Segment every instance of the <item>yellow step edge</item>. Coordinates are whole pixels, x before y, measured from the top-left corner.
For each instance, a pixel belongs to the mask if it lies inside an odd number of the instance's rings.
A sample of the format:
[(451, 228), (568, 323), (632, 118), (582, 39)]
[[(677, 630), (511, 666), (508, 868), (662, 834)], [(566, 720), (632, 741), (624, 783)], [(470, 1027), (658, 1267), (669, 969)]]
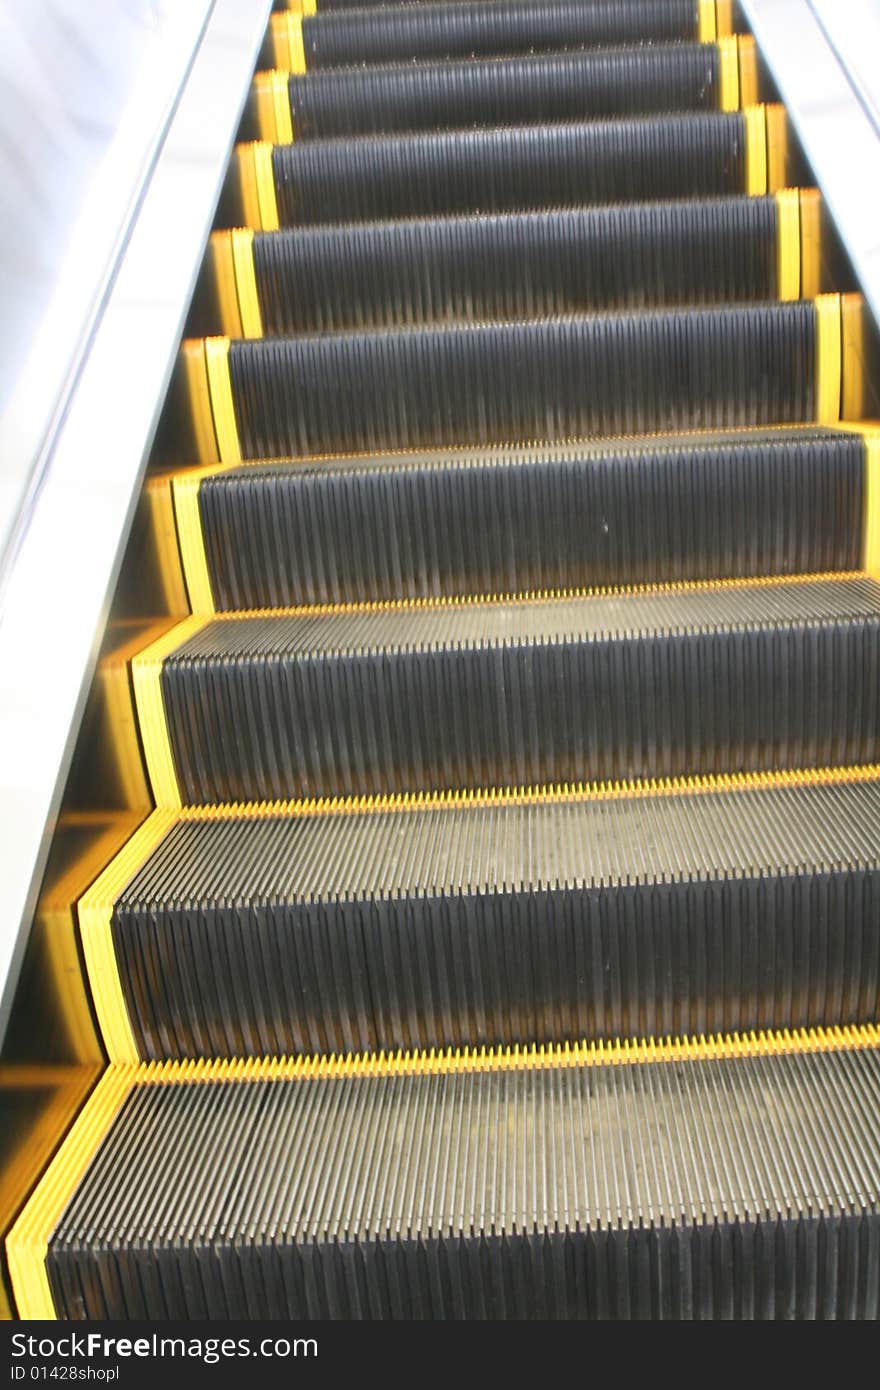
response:
[(83, 952), (96, 1015), (108, 1057), (111, 1062), (138, 1062), (139, 1056), (121, 983), (112, 936), (111, 922), (113, 907), (120, 893), (139, 870), (176, 820), (174, 811), (153, 811), (79, 900), (77, 908)]
[(821, 223), (822, 211), (821, 196), (817, 189), (800, 189), (801, 276), (801, 297), (806, 298), (816, 298), (821, 291)]
[(716, 40), (719, 54), (719, 110), (727, 112), (740, 110), (740, 93), (738, 41), (735, 37), (730, 36)]
[(801, 292), (801, 255), (800, 204), (799, 191), (795, 189), (784, 189), (775, 193), (777, 237), (777, 294), (780, 301), (799, 300)]
[(273, 64), (276, 69), (302, 75), (306, 70), (306, 61), (303, 36), (303, 15), (308, 13), (303, 6), (303, 13), (291, 11), (273, 14), (270, 21)]
[(231, 231), (232, 256), (235, 276), (242, 336), (247, 339), (254, 339), (263, 337), (263, 328), (256, 280), (253, 250), (254, 231), (249, 228), (236, 228)]
[(242, 334), (231, 234), (228, 230), (212, 232), (209, 242), (209, 253), (212, 270), (212, 276), (222, 331), (229, 338), (240, 338)]
[(104, 775), (111, 779), (115, 798), (129, 810), (143, 814), (151, 808), (152, 801), (148, 779), (142, 756), (138, 724), (130, 675), (130, 663), (133, 655), (177, 619), (168, 618), (153, 622), (137, 621), (130, 626), (122, 625), (113, 633), (112, 642), (102, 654), (98, 662), (92, 693), (99, 737), (106, 746), (107, 756)]
[(229, 339), (225, 337), (206, 338), (204, 346), (206, 370), (218, 449), (220, 460), (226, 463), (235, 463), (241, 460), (229, 365)]
[(772, 103), (765, 106), (766, 120), (767, 160), (767, 193), (774, 193), (786, 187), (788, 180), (788, 124), (786, 110), (781, 104)]
[(246, 226), (257, 231), (269, 231), (278, 230), (279, 226), (272, 159), (273, 145), (269, 142), (261, 140), (238, 145), (235, 150), (242, 214)]
[(258, 71), (253, 77), (253, 93), (258, 137), (262, 141), (278, 143), (273, 76), (276, 69), (268, 71)]
[(680, 796), (694, 796), (804, 787), (859, 785), (880, 779), (880, 764), (871, 764), (747, 773), (707, 774), (677, 777), (588, 782), (411, 793), (346, 796), (265, 802), (219, 803), (181, 807), (176, 814), (180, 821), (193, 822), (220, 820), (282, 818), (308, 818), (373, 814), (412, 813), (448, 808), (487, 808), (493, 806), (553, 805)]
[(719, 38), (728, 36), (733, 33), (733, 11), (732, 0), (716, 0), (715, 7), (715, 33)]
[(143, 503), (146, 508), (156, 570), (164, 612), (171, 616), (185, 616), (189, 610), (175, 517), (171, 485), (171, 473), (157, 473), (146, 478), (143, 490)]
[(860, 421), (863, 417), (866, 405), (866, 387), (870, 369), (866, 361), (866, 309), (864, 299), (860, 293), (845, 293), (840, 296), (841, 310), (841, 346), (842, 356), (841, 419), (849, 421)]
[(294, 136), (289, 89), (289, 77), (287, 73), (276, 70), (272, 74), (272, 90), (275, 118), (275, 141), (280, 144), (288, 144), (293, 142)]
[(259, 228), (264, 231), (277, 231), (279, 227), (272, 158), (272, 145), (266, 142), (256, 142), (253, 147), (253, 155), (260, 217)]
[(531, 448), (562, 449), (578, 447), (614, 447), (624, 444), (636, 445), (661, 441), (683, 442), (683, 447), (699, 447), (703, 441), (721, 436), (735, 440), (738, 435), (746, 439), (760, 429), (760, 433), (783, 437), (815, 430), (815, 422), (798, 423), (693, 428), (677, 431), (651, 431), (610, 436), (568, 436), (560, 438), (511, 440), (486, 444), (450, 444), (438, 449), (392, 448), (363, 452), (337, 452), (296, 456), (271, 456), (226, 463), (219, 461), (196, 465), (181, 471), (199, 477), (217, 476), (238, 468), (264, 468), (268, 466), (281, 466), (292, 469), (306, 469), (317, 463), (337, 462), (349, 464), (379, 458), (403, 465), (409, 460), (439, 453), (453, 457), (466, 457), (475, 453), (500, 456), (511, 450), (526, 450)]
[(234, 154), (234, 162), (237, 174), (242, 215), (245, 225), (254, 230), (262, 230), (262, 224), (255, 158), (254, 152), (257, 142), (249, 142), (236, 146)]
[(841, 366), (842, 352), (841, 329), (841, 297), (837, 294), (818, 295), (814, 301), (816, 313), (816, 346), (815, 417), (818, 424), (833, 425), (840, 421), (841, 395)]
[(754, 38), (750, 35), (738, 35), (737, 40), (739, 100), (742, 108), (756, 105), (760, 102), (758, 75), (757, 50)]
[(138, 1078), (138, 1067), (121, 1068), (111, 1067), (106, 1070), (89, 1097), (6, 1239), (8, 1267), (19, 1316), (26, 1320), (55, 1319), (56, 1313), (45, 1265), (49, 1241), (68, 1202)]
[(181, 557), (191, 611), (195, 614), (211, 614), (216, 610), (208, 567), (199, 506), (199, 490), (201, 482), (201, 470), (193, 470), (193, 474), (176, 474), (172, 483), (174, 507), (177, 523)]
[[(45, 1170), (103, 1069), (102, 1062), (60, 1066), (48, 1066), (5, 1063), (0, 1066), (0, 1094), (8, 1098), (18, 1090), (34, 1091), (35, 1111), (21, 1126), (10, 1126), (4, 1138), (4, 1160), (0, 1178), (0, 1228), (4, 1239), (33, 1190), (35, 1178)], [(0, 1321), (14, 1319), (18, 1314), (11, 1289), (5, 1279), (0, 1281)]]
[(161, 687), (161, 672), (163, 659), (204, 626), (205, 618), (195, 615), (173, 625), (132, 659), (131, 668), (139, 726), (154, 799), (159, 807), (180, 807), (181, 799), (172, 755)]
[(290, 144), (294, 139), (289, 91), (289, 71), (276, 69), (256, 72), (253, 83), (259, 139), (270, 144)]
[(698, 35), (699, 41), (704, 43), (716, 41), (717, 33), (716, 0), (699, 0), (698, 7)]
[(217, 446), (206, 364), (204, 339), (190, 339), (183, 342), (181, 352), (185, 392), (187, 397), (198, 461), (204, 466), (221, 462)]
[(764, 105), (757, 105), (743, 109), (745, 128), (745, 193), (751, 196), (761, 196), (767, 193), (767, 134), (766, 109)]

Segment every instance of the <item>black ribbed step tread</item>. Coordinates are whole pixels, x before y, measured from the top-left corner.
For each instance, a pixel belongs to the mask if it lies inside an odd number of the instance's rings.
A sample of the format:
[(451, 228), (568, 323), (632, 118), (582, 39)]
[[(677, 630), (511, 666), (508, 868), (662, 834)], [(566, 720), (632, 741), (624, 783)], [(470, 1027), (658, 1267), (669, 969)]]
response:
[(577, 0), (472, 0), (466, 3), (390, 7), (316, 15), (303, 19), (303, 39), (307, 69), (430, 59), (512, 54), (595, 45), (695, 39), (699, 32), (698, 0), (593, 0), (593, 4)]
[(242, 459), (255, 459), (557, 439), (707, 428), (809, 422), (815, 419), (817, 312), (812, 301), (506, 323), (426, 327), (231, 343), (228, 362)]
[(859, 567), (864, 499), (864, 443), (855, 433), (791, 430), (549, 447), (518, 448), (242, 467), (202, 479), (198, 494), (201, 528), (215, 605), (220, 610), (479, 593), (485, 594), (755, 575), (851, 570)]
[(880, 1120), (880, 1065), (875, 1048), (861, 1050), (442, 1075), (142, 1084), (132, 1091), (50, 1238), (46, 1266), (59, 1314), (74, 1318), (482, 1318), (601, 1317), (630, 1318), (851, 1318), (877, 1316), (878, 1164), (875, 1138)]
[(809, 785), (529, 804), (467, 806), (293, 817), (282, 814), (177, 823), (117, 898), (111, 920), (116, 959), (139, 1055), (146, 1059), (313, 1053), (546, 1042), (562, 1037), (666, 1036), (874, 1021), (880, 1003), (880, 783)]
[(774, 198), (743, 197), (667, 203), (291, 229), (254, 236), (253, 253), (263, 333), (269, 336), (460, 320), (508, 319), (595, 310), (624, 310), (668, 304), (718, 303), (778, 298), (777, 209)]
[(295, 139), (536, 123), (685, 110), (717, 111), (720, 105), (719, 51), (715, 43), (610, 49), (588, 52), (412, 66), (375, 67), (291, 75), (288, 83)]
[(739, 112), (655, 116), (647, 118), (467, 131), (303, 141), (275, 147), (272, 154), (280, 226), (440, 214), (501, 211), (660, 199), (726, 196), (745, 193), (745, 117)]
[(880, 584), (861, 577), (841, 580), (792, 581), (580, 599), (369, 610), (211, 620), (163, 661), (161, 684), (171, 743), (184, 803), (547, 783), (874, 762), (880, 757)]

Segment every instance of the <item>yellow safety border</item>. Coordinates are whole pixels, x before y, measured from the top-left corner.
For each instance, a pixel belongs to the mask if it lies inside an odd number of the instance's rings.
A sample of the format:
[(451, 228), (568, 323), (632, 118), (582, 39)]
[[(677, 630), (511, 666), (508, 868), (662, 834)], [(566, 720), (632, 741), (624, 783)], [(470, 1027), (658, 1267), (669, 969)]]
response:
[[(39, 1113), (19, 1128), (10, 1127), (4, 1138), (4, 1160), (0, 1176), (0, 1239), (4, 1240), (34, 1186), (35, 1179), (43, 1172), (103, 1069), (102, 1061), (67, 1065), (54, 1065), (3, 1063), (0, 1067), (0, 1095), (13, 1095), (17, 1092), (34, 1091), (39, 1093)], [(7, 1280), (0, 1280), (0, 1320), (10, 1320), (17, 1316), (12, 1290), (7, 1288)], [(91, 1023), (94, 1048), (98, 1050), (97, 1036)]]
[(719, 38), (728, 36), (733, 33), (733, 23), (732, 0), (716, 0), (715, 7), (715, 26), (716, 34)]
[(727, 37), (718, 39), (717, 44), (719, 56), (719, 110), (724, 111), (736, 111), (740, 109), (740, 89), (738, 43), (736, 37)]
[(199, 822), (221, 820), (284, 818), (302, 819), (410, 813), (417, 815), (426, 811), (448, 809), (483, 809), (495, 806), (538, 806), (685, 796), (690, 797), (802, 787), (859, 785), (880, 780), (880, 764), (856, 764), (822, 768), (788, 769), (766, 772), (692, 775), (676, 777), (602, 781), (393, 794), (357, 795), (260, 802), (216, 803), (179, 807), (173, 814), (178, 822)]
[(256, 279), (253, 251), (254, 231), (249, 228), (231, 230), (232, 254), (236, 281), (242, 337), (250, 339), (263, 337), (263, 328)]
[(744, 108), (758, 104), (760, 100), (759, 93), (757, 54), (755, 41), (752, 35), (741, 35), (737, 37), (738, 65), (738, 74), (740, 105)]
[(846, 293), (841, 295), (842, 386), (841, 391), (841, 419), (849, 421), (859, 421), (863, 418), (866, 404), (865, 325), (865, 306), (861, 293)]
[(274, 91), (271, 80), (274, 70), (270, 71), (259, 71), (254, 75), (253, 84), (254, 103), (258, 136), (261, 141), (277, 142)]
[(717, 36), (716, 5), (715, 0), (699, 0), (698, 9), (698, 35), (699, 41), (705, 43), (715, 41)]
[(289, 77), (287, 73), (276, 70), (270, 74), (273, 106), (274, 110), (275, 143), (284, 144), (293, 143), (294, 135), (289, 90)]
[(143, 761), (130, 675), (130, 662), (133, 655), (167, 629), (168, 619), (155, 622), (136, 621), (132, 627), (114, 632), (115, 642), (100, 658), (96, 673), (96, 694), (101, 701), (101, 732), (112, 755), (114, 771), (124, 804), (129, 810), (145, 813), (153, 806), (150, 789)]
[(300, 75), (306, 72), (306, 60), (303, 36), (303, 14), (287, 12), (273, 14), (270, 21), (273, 62), (276, 69)]
[[(73, 836), (86, 841), (60, 871), (51, 868), (37, 905), (34, 927), (35, 940), (45, 967), (44, 988), (56, 1005), (63, 1025), (66, 1050), (78, 1067), (84, 1065), (99, 1066), (104, 1059), (80, 956), (76, 906), (78, 900), (111, 859), (119, 853), (143, 819), (144, 812), (67, 812), (58, 821), (56, 836), (68, 861), (67, 849)], [(8, 1068), (0, 1063), (0, 1092), (4, 1085)], [(5, 1183), (5, 1172), (0, 1178), (0, 1190)], [(5, 1205), (0, 1200), (0, 1223)]]
[(775, 193), (777, 233), (777, 292), (779, 300), (786, 301), (799, 299), (801, 292), (801, 244), (799, 191), (795, 189), (786, 189)]
[(254, 609), (226, 610), (215, 614), (218, 621), (235, 622), (249, 619), (278, 616), (291, 617), (313, 617), (376, 612), (414, 612), (435, 609), (453, 609), (505, 605), (516, 606), (572, 600), (630, 597), (664, 593), (675, 594), (691, 592), (775, 587), (792, 583), (807, 584), (851, 581), (863, 576), (851, 571), (830, 571), (791, 575), (742, 576), (704, 580), (691, 580), (615, 586), (590, 586), (482, 594), (464, 594), (347, 602), (335, 604), (303, 604)]
[(841, 390), (841, 314), (840, 294), (826, 294), (817, 296), (814, 301), (816, 316), (816, 350), (815, 413), (816, 421), (821, 424), (835, 424), (840, 420)]
[(788, 122), (785, 107), (777, 103), (766, 105), (767, 167), (767, 192), (774, 193), (786, 187), (788, 167)]
[(801, 265), (801, 294), (803, 298), (816, 298), (821, 290), (821, 221), (822, 211), (821, 196), (818, 189), (799, 189), (800, 209)]
[(171, 473), (165, 472), (149, 476), (144, 483), (143, 498), (147, 511), (149, 527), (164, 607), (163, 612), (169, 617), (183, 617), (189, 612), (189, 607), (178, 539), (171, 487)]
[(250, 142), (236, 146), (235, 159), (238, 174), (239, 188), (242, 216), (246, 225), (255, 230), (262, 230), (261, 213), (254, 152), (257, 142)]
[(729, 1060), (746, 1057), (871, 1049), (880, 1046), (880, 1027), (868, 1025), (657, 1038), (647, 1038), (499, 1047), (470, 1047), (362, 1054), (196, 1061), (142, 1064), (138, 1069), (137, 1084), (151, 1085), (263, 1080), (356, 1079), (366, 1077), (457, 1074), (488, 1071), (514, 1071)]
[(191, 609), (194, 614), (214, 614), (215, 605), (207, 562), (199, 505), (199, 489), (204, 475), (202, 470), (193, 470), (193, 474), (177, 474), (173, 481), (173, 497), (178, 529), (183, 567)]
[(174, 811), (154, 811), (109, 863), (89, 890), (80, 898), (77, 908), (83, 952), (96, 1015), (107, 1054), (111, 1062), (136, 1062), (140, 1060), (122, 987), (112, 936), (112, 911), (118, 896), (135, 875), (175, 821)]
[(767, 193), (767, 148), (766, 109), (762, 104), (746, 108), (743, 112), (745, 131), (745, 193), (752, 196), (761, 196)]
[(275, 190), (272, 156), (273, 146), (266, 142), (255, 142), (252, 148), (259, 213), (259, 222), (256, 229), (267, 231), (279, 230), (279, 223)]
[(6, 1239), (7, 1260), (19, 1316), (27, 1320), (57, 1319), (45, 1264), (50, 1239), (65, 1208), (138, 1078), (137, 1068), (110, 1068), (103, 1074)]
[(221, 325), (223, 333), (232, 338), (240, 338), (242, 333), (232, 247), (231, 233), (225, 230), (212, 233), (209, 242), (209, 252), (212, 270), (212, 275)]
[(292, 143), (293, 132), (288, 83), (289, 75), (286, 71), (274, 69), (256, 73), (254, 79), (254, 92), (259, 136), (261, 141), (279, 144)]
[(206, 465), (214, 464), (220, 461), (216, 440), (205, 356), (204, 339), (183, 340), (181, 355), (185, 389), (192, 421), (194, 438), (199, 463)]
[(181, 800), (170, 742), (161, 687), (161, 672), (163, 660), (196, 633), (205, 623), (205, 617), (194, 615), (172, 626), (132, 658), (131, 664), (132, 680), (142, 742), (154, 798), (159, 807), (180, 807)]
[(229, 339), (225, 337), (214, 337), (205, 339), (205, 361), (216, 436), (220, 460), (225, 463), (237, 463), (241, 459), (229, 367)]

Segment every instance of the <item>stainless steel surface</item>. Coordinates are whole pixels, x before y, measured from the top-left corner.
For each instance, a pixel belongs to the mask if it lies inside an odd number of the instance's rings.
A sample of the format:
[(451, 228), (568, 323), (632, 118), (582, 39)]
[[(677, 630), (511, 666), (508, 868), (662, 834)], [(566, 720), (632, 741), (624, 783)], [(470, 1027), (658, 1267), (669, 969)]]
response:
[[(877, 41), (870, 36), (878, 32), (877, 4), (866, 0), (746, 0), (740, 4), (771, 71), (876, 322), (880, 320), (880, 130), (872, 117), (872, 103), (877, 102)], [(844, 65), (844, 61), (859, 64), (850, 71)]]
[[(142, 106), (129, 154), (137, 148), (146, 158), (139, 192), (123, 171), (131, 169), (112, 140), (113, 161), (101, 165), (103, 200), (89, 186), (86, 215), (116, 221), (111, 256), (100, 270), (100, 292), (70, 285), (56, 291), (73, 299), (62, 319), (69, 344), (76, 341), (75, 363), (46, 361), (45, 370), (65, 387), (53, 404), (50, 391), (29, 397), (18, 377), (12, 399), (23, 431), (47, 427), (39, 411), (48, 407), (53, 415), (26, 490), (14, 482), (8, 494), (29, 498), (0, 597), (0, 874), (3, 912), (0, 921), (0, 1037), (5, 1028), (51, 833), (124, 544), (199, 263), (270, 8), (270, 0), (215, 0), (210, 6), (169, 2), (168, 13), (179, 42), (171, 61), (180, 88), (171, 98), (169, 72), (160, 79), (162, 97), (154, 108), (150, 155)], [(80, 7), (84, 25), (101, 23), (94, 6)], [(188, 31), (192, 45), (183, 63), (183, 37)], [(65, 258), (65, 280), (74, 274)], [(45, 317), (37, 333), (49, 332)]]
[(0, 590), (28, 516), (28, 501), (38, 492), (57, 421), (62, 416), (110, 284), (118, 250), (126, 237), (213, 0), (92, 0), (86, 7), (75, 0), (15, 0), (4, 7), (0, 48), (0, 183), (4, 210), (0, 225), (0, 282), (5, 312), (0, 374)]

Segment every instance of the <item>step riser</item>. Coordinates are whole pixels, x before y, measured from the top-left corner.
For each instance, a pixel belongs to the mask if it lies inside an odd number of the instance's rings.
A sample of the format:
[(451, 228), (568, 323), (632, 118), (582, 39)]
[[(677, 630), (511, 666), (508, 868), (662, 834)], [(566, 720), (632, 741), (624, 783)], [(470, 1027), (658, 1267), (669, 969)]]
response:
[(112, 938), (138, 1050), (143, 1059), (280, 1055), (549, 1042), (570, 1036), (606, 1039), (871, 1022), (880, 1009), (880, 867), (763, 879), (466, 896), (263, 906), (257, 901), (224, 910), (209, 907), (116, 909)]
[[(201, 481), (192, 536), (181, 504), (177, 514), (193, 601), (198, 570), (206, 559), (210, 580), (209, 611), (478, 594), (493, 594), (687, 580), (853, 570), (861, 563), (865, 486), (864, 448), (858, 436), (811, 443), (769, 442), (763, 445), (649, 449), (599, 458), (573, 448), (562, 456), (510, 452), (412, 461), (379, 458), (349, 467), (245, 469)], [(189, 497), (192, 484), (182, 474), (177, 491)]]
[(164, 664), (162, 696), (183, 803), (558, 783), (877, 762), (880, 757), (880, 623), (880, 619), (747, 632), (469, 649), (446, 652), (384, 652), (338, 657), (327, 651), (291, 660)]
[(539, 127), (524, 126), (488, 131), (447, 132), (430, 136), (365, 136), (357, 140), (308, 141), (275, 147), (271, 156), (279, 226), (290, 227), (332, 222), (360, 222), (386, 218), (566, 207), (636, 201), (776, 192), (776, 186), (753, 186), (748, 165), (746, 117), (740, 113), (656, 117)]
[(589, 311), (635, 310), (653, 306), (770, 300), (778, 298), (778, 227), (774, 201), (756, 198), (700, 204), (677, 204), (476, 220), (456, 219), (258, 234), (254, 239), (254, 260), (263, 334), (272, 336), (459, 320), (513, 319)]
[(428, 67), (338, 71), (289, 78), (288, 95), (294, 139), (325, 138), (384, 133), (540, 123), (669, 112), (722, 110), (719, 52), (714, 45), (649, 48), (437, 65)]
[[(744, 308), (442, 328), (232, 343), (227, 354), (232, 407), (241, 459), (259, 459), (426, 448), (776, 424), (826, 423), (818, 363), (823, 340), (813, 302)], [(834, 396), (832, 421), (838, 419), (839, 396)], [(221, 443), (221, 458), (234, 462)]]

